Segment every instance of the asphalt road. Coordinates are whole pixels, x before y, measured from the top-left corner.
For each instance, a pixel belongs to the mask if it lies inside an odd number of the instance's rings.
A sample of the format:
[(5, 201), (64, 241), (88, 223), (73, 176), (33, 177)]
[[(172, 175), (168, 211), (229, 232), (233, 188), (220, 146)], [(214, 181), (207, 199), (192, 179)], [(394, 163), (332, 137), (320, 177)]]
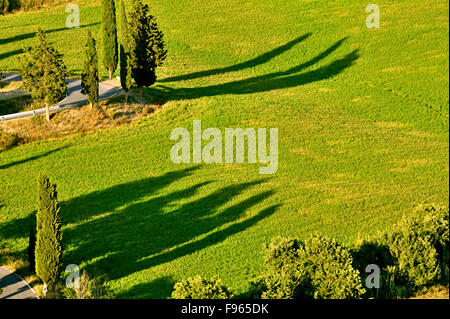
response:
[[(50, 107), (50, 113), (53, 113), (77, 106), (85, 105), (89, 103), (86, 95), (81, 94), (81, 80), (66, 79), (68, 89), (66, 98), (57, 104)], [(0, 116), (0, 121), (5, 121), (34, 116), (34, 115), (45, 114), (45, 107), (36, 110), (4, 115)], [(107, 99), (121, 92), (120, 88), (104, 83), (99, 83), (99, 100)], [(4, 78), (0, 80), (1, 82), (22, 81), (20, 74), (15, 74), (3, 73)]]
[(7, 268), (0, 267), (0, 290), (2, 291), (0, 294), (0, 299), (39, 299), (29, 285), (21, 278), (17, 275), (11, 272)]

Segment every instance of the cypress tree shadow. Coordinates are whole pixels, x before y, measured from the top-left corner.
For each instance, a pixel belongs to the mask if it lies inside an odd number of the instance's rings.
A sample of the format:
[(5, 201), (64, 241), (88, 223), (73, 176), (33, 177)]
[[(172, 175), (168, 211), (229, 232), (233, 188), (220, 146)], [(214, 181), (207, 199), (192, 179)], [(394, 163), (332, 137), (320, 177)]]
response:
[(22, 164), (39, 159), (50, 155), (56, 152), (60, 151), (69, 147), (70, 146), (63, 146), (65, 147), (60, 147), (50, 151), (45, 152), (41, 154), (28, 157), (18, 161), (12, 162), (8, 164), (2, 165), (0, 166), (0, 170), (3, 169), (7, 169), (13, 166)]
[[(65, 203), (62, 217), (65, 223), (75, 221), (70, 216), (82, 214), (86, 221), (65, 229), (63, 233), (64, 240), (76, 248), (68, 251), (64, 257), (65, 264), (72, 263), (78, 264), (89, 261), (89, 266), (107, 274), (108, 278), (114, 280), (151, 267), (176, 259), (220, 242), (231, 236), (248, 228), (274, 213), (278, 206), (269, 207), (246, 219), (245, 214), (248, 209), (270, 197), (274, 191), (265, 191), (249, 197), (236, 204), (222, 208), (229, 202), (246, 190), (264, 181), (259, 180), (221, 188), (203, 197), (190, 201), (174, 209), (179, 201), (185, 201), (197, 194), (202, 187), (207, 185), (211, 182), (199, 183), (182, 190), (173, 192), (165, 196), (154, 197), (142, 201), (143, 197), (159, 188), (166, 186), (184, 173), (179, 171), (172, 175), (169, 183), (164, 176), (139, 183), (144, 188), (136, 188), (136, 182), (107, 190)], [(124, 194), (123, 198), (110, 198), (116, 194)], [(136, 195), (130, 192), (134, 189), (141, 193)], [(87, 207), (91, 207), (90, 213), (85, 214)], [(155, 185), (156, 180), (164, 185)]]
[[(3, 39), (0, 38), (0, 46), (4, 44), (9, 44), (18, 41), (22, 41), (30, 39), (35, 37), (36, 33), (37, 32), (31, 32), (29, 33), (23, 34)], [(9, 52), (1, 53), (0, 54), (0, 60), (2, 60), (19, 54), (23, 53), (23, 49), (17, 49)], [(46, 34), (68, 30), (70, 30), (67, 28), (60, 28), (56, 29), (45, 31), (45, 35)], [(94, 23), (86, 25), (80, 26), (80, 29), (100, 24), (100, 22), (96, 22), (98, 23)]]
[[(65, 202), (60, 203), (63, 226), (67, 224), (76, 223), (96, 216), (115, 209), (130, 202), (137, 200), (159, 189), (169, 185), (182, 177), (188, 176), (199, 167), (193, 167), (182, 170), (170, 172), (158, 177), (150, 178), (134, 182), (114, 186), (105, 190), (91, 193)], [(36, 211), (34, 211), (24, 218), (17, 218), (9, 222), (0, 223), (0, 239), (5, 240), (10, 239), (27, 238), (30, 227), (34, 224)], [(2, 166), (2, 169), (30, 161), (46, 156), (63, 148), (58, 149)]]
[[(13, 42), (27, 40), (27, 39), (34, 38), (36, 34), (36, 32), (29, 32), (31, 33), (27, 33), (10, 37), (8, 38), (0, 38), (0, 45), (5, 44), (9, 44)], [(71, 30), (69, 28), (65, 27), (63, 28), (52, 29), (50, 30), (44, 31), (45, 33), (46, 34), (63, 31), (67, 30)], [(79, 29), (93, 26), (98, 25), (101, 23), (99, 22), (95, 22), (97, 23), (93, 23), (85, 25), (80, 25)]]
[(343, 38), (309, 61), (302, 63), (287, 70), (230, 82), (214, 85), (192, 88), (172, 88), (160, 85), (155, 88), (150, 88), (145, 90), (151, 95), (161, 102), (161, 104), (171, 100), (194, 99), (204, 97), (208, 97), (224, 95), (236, 95), (249, 94), (296, 87), (303, 85), (328, 79), (338, 75), (346, 69), (354, 64), (359, 57), (358, 50), (354, 50), (343, 57), (315, 70), (310, 71), (303, 73), (299, 73), (304, 69), (314, 65), (328, 56), (342, 45), (346, 38)]
[(10, 57), (13, 56), (23, 53), (23, 50), (21, 49), (16, 49), (18, 50), (14, 50), (9, 52), (4, 53), (0, 53), (0, 60), (2, 60)]
[(230, 72), (240, 71), (245, 69), (250, 68), (266, 63), (285, 52), (289, 50), (296, 45), (311, 36), (311, 33), (307, 33), (277, 48), (263, 54), (253, 59), (228, 67), (218, 68), (204, 71), (196, 72), (189, 74), (171, 77), (160, 80), (159, 82), (172, 82), (188, 80), (211, 76), (218, 75)]
[(66, 224), (76, 223), (114, 210), (117, 208), (141, 199), (152, 194), (161, 189), (168, 186), (182, 178), (187, 177), (193, 172), (200, 168), (195, 166), (184, 169), (175, 171), (171, 171), (159, 176), (151, 177), (136, 181), (117, 185), (111, 187), (103, 190), (94, 192), (74, 198), (61, 204), (62, 221)]

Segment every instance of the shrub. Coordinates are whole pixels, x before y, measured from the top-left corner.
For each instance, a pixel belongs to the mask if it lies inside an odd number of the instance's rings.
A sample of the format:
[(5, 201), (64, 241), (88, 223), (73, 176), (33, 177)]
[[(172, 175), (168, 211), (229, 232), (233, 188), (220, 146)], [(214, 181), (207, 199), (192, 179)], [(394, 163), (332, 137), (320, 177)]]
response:
[(400, 224), (400, 226), (411, 229), (412, 232), (417, 234), (423, 238), (427, 239), (437, 252), (438, 262), (441, 269), (441, 280), (448, 283), (449, 269), (449, 207), (430, 204), (428, 205), (420, 205), (416, 207), (411, 217), (405, 218), (403, 220)]
[(286, 264), (286, 265), (277, 271), (272, 271), (265, 276), (260, 277), (253, 281), (251, 283), (252, 288), (250, 293), (251, 297), (266, 299), (309, 299), (314, 297), (314, 287), (312, 286), (310, 278), (305, 268), (299, 263)]
[(318, 236), (311, 236), (305, 243), (305, 251), (307, 259), (306, 263), (309, 274), (312, 280), (312, 284), (315, 288), (315, 298), (334, 299), (343, 299), (360, 298), (364, 292), (358, 271), (353, 268), (351, 255), (348, 249), (344, 246), (338, 243), (334, 239)]
[(296, 240), (277, 237), (265, 248), (266, 257), (265, 259), (270, 268), (268, 275), (261, 277), (252, 283), (254, 291), (260, 289), (262, 298), (274, 298), (278, 299), (291, 298), (341, 299), (360, 298), (365, 291), (362, 286), (358, 271), (353, 268), (351, 255), (348, 249), (334, 240), (319, 236), (312, 236), (303, 243)]
[(399, 278), (401, 284), (405, 284), (412, 287), (419, 287), (435, 283), (440, 275), (440, 271), (438, 263), (437, 254), (436, 250), (426, 238), (423, 238), (411, 232), (407, 233), (398, 232), (388, 236), (389, 247), (391, 252), (395, 259), (395, 266), (396, 273)]
[(173, 293), (172, 294), (172, 298), (177, 299), (228, 299), (232, 298), (232, 293), (222, 282), (217, 276), (213, 276), (210, 280), (205, 279), (201, 276), (198, 276), (182, 280), (175, 284)]
[(448, 207), (444, 207), (433, 205), (421, 205), (414, 209), (410, 216), (404, 216), (394, 228), (394, 233), (385, 236), (385, 240), (390, 252), (395, 260), (395, 265), (396, 277), (400, 283), (410, 286), (410, 288), (415, 289), (442, 281), (448, 281), (449, 241), (449, 214)]
[(413, 210), (411, 214), (402, 218), (394, 227), (392, 233), (386, 234), (377, 238), (360, 242), (353, 251), (354, 264), (364, 275), (364, 268), (369, 264), (377, 264), (381, 269), (381, 289), (370, 290), (367, 296), (386, 298), (407, 297), (420, 288), (440, 282), (448, 285), (449, 225), (449, 218), (448, 207), (432, 205), (420, 205)]
[(8, 134), (3, 131), (0, 128), (0, 151), (8, 149), (17, 145), (21, 142), (21, 140), (17, 134)]
[(268, 245), (264, 247), (265, 262), (271, 266), (276, 269), (281, 269), (285, 266), (294, 263), (299, 258), (300, 248), (304, 246), (301, 242), (296, 239), (291, 239), (279, 236), (273, 239)]
[(63, 291), (63, 296), (67, 299), (108, 299), (110, 295), (109, 291), (104, 283), (100, 278), (96, 278), (92, 279), (86, 271), (82, 271), (82, 272), (79, 278), (79, 287), (69, 288), (65, 287)]

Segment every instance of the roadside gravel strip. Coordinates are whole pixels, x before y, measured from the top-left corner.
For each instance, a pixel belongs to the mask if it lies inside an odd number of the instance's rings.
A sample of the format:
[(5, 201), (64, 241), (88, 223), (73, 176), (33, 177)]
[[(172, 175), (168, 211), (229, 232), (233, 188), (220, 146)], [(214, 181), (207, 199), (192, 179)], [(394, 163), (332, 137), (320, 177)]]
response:
[[(72, 107), (84, 105), (89, 103), (86, 95), (81, 94), (81, 80), (67, 79), (67, 86), (68, 89), (66, 98), (57, 104), (50, 107), (50, 113), (58, 112)], [(45, 114), (45, 108), (41, 108), (35, 110), (22, 112), (0, 116), (0, 122), (5, 121), (29, 117), (41, 114)], [(122, 91), (120, 88), (104, 83), (99, 83), (99, 100), (102, 100), (113, 97)], [(12, 74), (4, 73), (4, 78), (0, 80), (1, 82), (22, 81), (20, 74)]]
[(0, 296), (0, 300), (3, 299), (39, 299), (32, 288), (20, 277), (16, 274), (5, 268), (0, 267), (0, 289), (1, 291)]

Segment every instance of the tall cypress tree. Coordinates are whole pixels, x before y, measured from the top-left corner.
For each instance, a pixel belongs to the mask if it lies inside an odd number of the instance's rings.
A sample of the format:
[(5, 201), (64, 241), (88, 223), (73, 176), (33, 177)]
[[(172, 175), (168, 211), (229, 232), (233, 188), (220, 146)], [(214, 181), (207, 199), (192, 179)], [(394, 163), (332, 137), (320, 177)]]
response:
[(39, 28), (36, 36), (38, 40), (38, 44), (34, 47), (25, 50), (24, 54), (20, 57), (19, 61), (22, 69), (21, 73), (25, 89), (31, 92), (33, 99), (44, 102), (46, 107), (46, 117), (49, 122), (50, 116), (49, 106), (62, 100), (65, 96), (67, 90), (66, 85), (66, 79), (69, 75), (61, 54), (49, 44), (42, 29)]
[(129, 26), (130, 38), (130, 52), (132, 64), (132, 75), (142, 95), (142, 90), (143, 86), (147, 87), (153, 85), (156, 80), (156, 67), (161, 65), (166, 58), (167, 52), (164, 47), (163, 34), (158, 28), (155, 17), (150, 15), (148, 5), (143, 5), (142, 0), (133, 0), (130, 15), (130, 22)]
[(132, 78), (131, 58), (130, 53), (130, 39), (124, 2), (125, 1), (121, 0), (121, 4), (119, 16), (119, 40), (120, 62), (120, 76), (122, 89), (125, 91), (125, 103), (129, 102), (128, 101), (128, 94), (131, 89), (133, 79)]
[(108, 71), (109, 79), (111, 79), (114, 72), (117, 68), (118, 62), (118, 48), (117, 31), (116, 18), (115, 5), (114, 0), (102, 0), (102, 32), (103, 54), (103, 62), (105, 67)]
[(56, 185), (51, 182), (48, 177), (41, 173), (38, 178), (38, 195), (36, 219), (36, 231), (37, 237), (35, 253), (36, 267), (36, 274), (44, 283), (44, 288), (50, 287), (54, 284), (60, 273), (61, 265), (62, 250), (61, 240), (62, 238), (60, 229), (61, 225), (60, 215), (59, 214), (60, 210), (57, 197)]
[(88, 30), (87, 36), (87, 40), (85, 46), (84, 62), (83, 67), (81, 83), (82, 89), (81, 93), (87, 95), (92, 109), (93, 103), (96, 103), (98, 101), (99, 93), (99, 83), (98, 60), (95, 40), (92, 36), (91, 32)]

